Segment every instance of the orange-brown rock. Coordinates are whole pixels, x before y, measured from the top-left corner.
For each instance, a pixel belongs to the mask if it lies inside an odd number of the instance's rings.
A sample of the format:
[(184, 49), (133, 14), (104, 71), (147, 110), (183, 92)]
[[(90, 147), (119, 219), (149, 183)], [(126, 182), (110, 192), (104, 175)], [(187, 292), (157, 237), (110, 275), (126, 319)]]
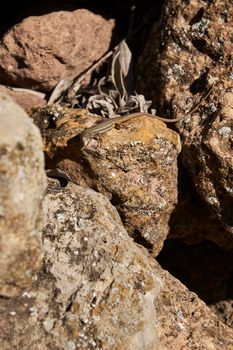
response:
[(97, 122), (101, 121), (103, 117), (91, 115), (84, 109), (74, 109), (58, 105), (53, 105), (32, 109), (29, 114), (33, 118), (34, 122), (40, 129), (44, 145), (43, 150), (44, 148), (46, 168), (52, 169), (57, 168), (67, 173), (72, 178), (74, 182), (83, 186), (89, 186), (93, 188), (94, 184), (88, 173), (85, 169), (85, 164), (83, 164), (81, 151), (82, 143), (80, 138), (80, 134), (84, 129), (92, 126)]
[[(42, 131), (45, 144), (45, 150), (48, 168), (58, 168), (66, 172), (77, 183), (94, 188), (107, 195), (120, 212), (122, 219), (128, 230), (138, 241), (143, 241), (148, 247), (152, 248), (155, 255), (159, 252), (169, 230), (169, 219), (177, 201), (177, 156), (180, 151), (180, 142), (178, 134), (167, 128), (165, 124), (154, 117), (140, 116), (119, 125), (120, 129), (114, 128), (92, 140), (86, 147), (82, 148), (80, 134), (85, 127), (90, 126), (100, 117), (88, 117), (85, 111), (80, 110), (60, 108), (61, 113), (57, 112), (57, 107), (49, 107), (34, 111), (32, 116), (39, 127), (47, 125)], [(49, 112), (57, 114), (57, 118), (49, 116)], [(43, 120), (42, 113), (45, 115), (46, 124)], [(50, 128), (51, 119), (53, 121)]]
[(177, 156), (180, 150), (180, 143), (178, 134), (167, 128), (164, 123), (153, 117), (144, 116), (140, 116), (132, 120), (126, 122), (118, 129), (114, 129), (101, 135), (98, 141), (92, 140), (83, 151), (90, 170), (92, 175), (95, 179), (95, 188), (102, 193), (106, 194), (117, 208), (129, 232), (139, 241), (143, 240), (147, 247), (153, 247), (153, 253), (156, 255), (161, 248), (169, 230), (168, 222), (177, 201)]
[(49, 91), (62, 79), (72, 79), (86, 69), (105, 53), (108, 49), (114, 24), (114, 20), (108, 20), (85, 9), (79, 9), (72, 12), (66, 11), (59, 11), (40, 16), (32, 16), (25, 19), (13, 27), (4, 35), (0, 44), (0, 55), (1, 59), (0, 66), (0, 83), (44, 91)]

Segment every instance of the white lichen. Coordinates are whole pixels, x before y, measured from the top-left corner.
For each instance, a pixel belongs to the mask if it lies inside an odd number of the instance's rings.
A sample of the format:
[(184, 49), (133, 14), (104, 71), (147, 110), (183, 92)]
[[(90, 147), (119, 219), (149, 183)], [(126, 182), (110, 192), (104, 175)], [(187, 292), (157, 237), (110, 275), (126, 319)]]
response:
[(224, 126), (225, 127), (221, 127), (218, 131), (219, 134), (224, 137), (228, 137), (228, 136), (232, 131), (230, 127)]
[(200, 21), (192, 25), (192, 30), (198, 32), (199, 35), (202, 36), (204, 35), (206, 30), (207, 30), (210, 23), (210, 20), (206, 19), (207, 18), (202, 18)]

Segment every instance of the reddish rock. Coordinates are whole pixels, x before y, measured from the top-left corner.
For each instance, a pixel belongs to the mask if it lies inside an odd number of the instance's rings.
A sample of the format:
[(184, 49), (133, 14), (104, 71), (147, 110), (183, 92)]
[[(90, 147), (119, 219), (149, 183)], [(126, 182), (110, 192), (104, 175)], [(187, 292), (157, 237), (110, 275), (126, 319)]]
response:
[(47, 103), (43, 96), (44, 94), (37, 93), (30, 90), (26, 91), (26, 89), (16, 89), (0, 85), (0, 91), (12, 97), (12, 99), (26, 111), (34, 107), (43, 106)]
[(80, 9), (72, 12), (65, 11), (55, 12), (37, 17), (33, 16), (27, 18), (12, 28), (3, 36), (0, 47), (0, 63), (1, 83), (44, 91), (50, 91), (62, 78), (71, 79), (75, 76), (83, 71), (92, 64), (108, 50), (114, 24), (114, 20), (106, 20), (100, 16), (92, 13), (84, 9)]

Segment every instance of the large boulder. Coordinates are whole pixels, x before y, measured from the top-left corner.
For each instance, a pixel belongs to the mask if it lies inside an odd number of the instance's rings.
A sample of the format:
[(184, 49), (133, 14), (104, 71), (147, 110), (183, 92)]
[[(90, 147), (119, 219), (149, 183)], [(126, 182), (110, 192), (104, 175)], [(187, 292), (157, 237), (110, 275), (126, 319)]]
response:
[(72, 12), (66, 11), (59, 11), (40, 16), (31, 16), (11, 28), (3, 37), (0, 44), (0, 70), (1, 76), (0, 83), (41, 90), (42, 91), (49, 91), (62, 79), (71, 79), (82, 72), (92, 64), (108, 50), (114, 25), (114, 20), (108, 20), (85, 9), (79, 9)]
[(38, 129), (22, 109), (12, 101), (10, 97), (0, 93), (0, 205), (0, 269), (1, 273), (0, 284), (0, 295), (8, 297), (17, 295), (25, 288), (31, 285), (42, 263), (41, 238), (42, 216), (41, 209), (42, 199), (46, 183), (44, 168), (44, 159), (42, 151), (42, 144), (40, 134)]

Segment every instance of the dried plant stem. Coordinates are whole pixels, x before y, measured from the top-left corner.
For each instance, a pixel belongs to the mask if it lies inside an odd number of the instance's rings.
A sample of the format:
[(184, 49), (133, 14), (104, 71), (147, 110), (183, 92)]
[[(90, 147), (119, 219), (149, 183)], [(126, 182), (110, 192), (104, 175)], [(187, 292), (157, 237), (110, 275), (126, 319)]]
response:
[[(66, 95), (71, 98), (75, 96), (76, 92), (80, 89), (80, 85), (83, 80), (87, 75), (92, 73), (98, 67), (110, 57), (111, 57), (118, 48), (121, 43), (125, 38), (111, 50), (105, 54), (95, 63), (89, 67), (83, 72), (75, 77), (71, 80), (63, 79), (58, 83), (50, 96), (49, 100), (47, 104), (49, 105), (55, 102), (58, 102), (62, 100), (62, 96)], [(131, 12), (130, 27), (128, 33), (127, 40), (131, 40), (136, 33), (147, 23), (153, 18), (153, 11), (146, 15), (141, 21), (141, 25), (134, 30), (132, 29), (135, 13), (136, 7), (132, 5)]]
[[(86, 77), (86, 75), (91, 73), (99, 66), (111, 56), (112, 56), (119, 46), (126, 38), (124, 38), (120, 43), (116, 45), (113, 49), (109, 51), (101, 57), (98, 61), (88, 68), (80, 75), (74, 78), (69, 88), (69, 90), (77, 91), (79, 89), (81, 81)], [(140, 26), (139, 26), (133, 31), (132, 27), (136, 9), (136, 6), (132, 6), (131, 11), (130, 26), (127, 37), (127, 40), (130, 40), (138, 31), (142, 29), (142, 27), (146, 24), (152, 19), (154, 14), (153, 11), (147, 14), (142, 20), (142, 22)]]
[(79, 75), (73, 79), (73, 81), (69, 88), (69, 90), (71, 89), (76, 92), (79, 88), (79, 85), (81, 82), (86, 76), (86, 75), (91, 73), (99, 66), (111, 56), (113, 55), (113, 54), (117, 49), (119, 44), (109, 51), (101, 57), (98, 61), (88, 68), (80, 75)]

